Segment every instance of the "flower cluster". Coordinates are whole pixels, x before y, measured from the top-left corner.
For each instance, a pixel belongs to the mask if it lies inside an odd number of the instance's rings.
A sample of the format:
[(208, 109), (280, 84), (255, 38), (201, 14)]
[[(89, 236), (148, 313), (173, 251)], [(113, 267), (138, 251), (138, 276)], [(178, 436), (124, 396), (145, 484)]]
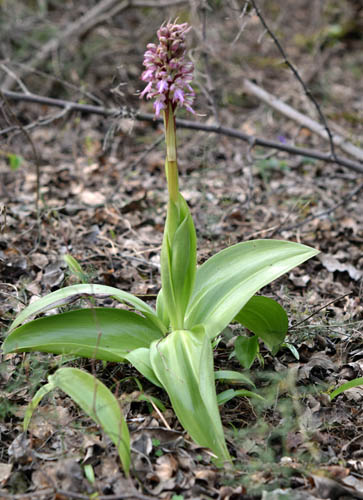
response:
[(158, 117), (161, 110), (166, 109), (170, 102), (174, 108), (183, 106), (189, 111), (194, 113), (192, 106), (195, 94), (190, 84), (192, 80), (194, 67), (192, 63), (185, 60), (186, 51), (185, 40), (185, 35), (190, 29), (187, 23), (177, 24), (168, 22), (166, 25), (161, 26), (157, 33), (159, 41), (158, 47), (154, 43), (147, 44), (147, 51), (145, 52), (143, 65), (147, 68), (142, 74), (141, 80), (149, 83), (141, 93), (140, 98), (146, 95), (147, 99), (155, 98), (154, 104), (155, 116)]

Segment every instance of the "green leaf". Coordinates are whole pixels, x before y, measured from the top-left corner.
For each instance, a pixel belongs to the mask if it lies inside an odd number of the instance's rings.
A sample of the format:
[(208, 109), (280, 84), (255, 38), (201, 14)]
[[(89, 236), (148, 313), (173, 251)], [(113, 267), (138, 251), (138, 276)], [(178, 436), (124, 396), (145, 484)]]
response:
[(8, 153), (8, 158), (11, 170), (15, 171), (16, 170), (20, 167), (23, 161), (23, 158), (20, 156), (12, 153)]
[(167, 309), (166, 309), (163, 297), (163, 289), (161, 288), (157, 296), (156, 303), (156, 311), (157, 315), (162, 322), (164, 324), (167, 329), (170, 325), (170, 321)]
[(203, 325), (209, 337), (213, 338), (223, 330), (235, 317), (241, 309), (258, 290), (294, 267), (317, 254), (318, 251), (309, 247), (292, 242), (273, 240), (256, 240), (236, 244), (218, 253), (206, 261), (197, 271), (194, 289), (186, 313), (185, 328), (191, 329), (196, 325)]
[(47, 394), (55, 388), (54, 384), (49, 382), (43, 386), (37, 391), (33, 397), (31, 402), (28, 406), (25, 413), (23, 424), (23, 428), (24, 432), (26, 432), (29, 426), (30, 420), (33, 414), (33, 413), (44, 396)]
[(236, 340), (235, 345), (235, 354), (242, 367), (248, 370), (252, 365), (259, 351), (259, 347), (258, 340), (257, 336), (247, 337), (243, 336), (239, 336)]
[(358, 386), (363, 385), (363, 377), (359, 377), (352, 380), (343, 384), (335, 390), (330, 394), (330, 399), (332, 400), (343, 392), (347, 390)]
[(284, 346), (290, 350), (290, 351), (297, 360), (301, 359), (300, 358), (299, 353), (295, 346), (292, 344), (287, 342), (281, 345)]
[(63, 258), (69, 269), (71, 273), (75, 275), (82, 283), (86, 283), (87, 281), (87, 275), (83, 270), (79, 263), (78, 262), (72, 255), (68, 254), (67, 254), (63, 256)]
[(173, 330), (179, 329), (183, 329), (185, 311), (187, 307), (192, 291), (194, 285), (196, 269), (196, 235), (193, 221), (188, 207), (183, 197), (179, 193), (179, 198), (177, 204), (170, 200), (168, 206), (168, 211), (161, 253), (161, 275), (163, 294), (163, 306), (166, 308)]
[(160, 331), (151, 321), (133, 312), (120, 309), (98, 308), (91, 308), (72, 311), (56, 315), (49, 316), (34, 320), (19, 327), (12, 331), (4, 342), (3, 347), (5, 353), (11, 352), (38, 351), (48, 352), (59, 354), (71, 353), (80, 356), (110, 361), (123, 361), (130, 351), (143, 347), (149, 347), (152, 341), (159, 339), (162, 335)]
[(234, 318), (237, 321), (263, 340), (267, 347), (271, 350), (276, 346), (280, 345), (284, 341), (288, 328), (288, 317), (283, 307), (271, 298), (260, 296), (254, 296), (249, 300)]
[(174, 331), (160, 341), (155, 341), (150, 347), (150, 358), (152, 366), (156, 375), (169, 395), (174, 410), (181, 424), (198, 444), (210, 448), (217, 456), (220, 462), (231, 460), (226, 445), (216, 397), (213, 366), (213, 354), (210, 341), (202, 329), (196, 332), (181, 330)]
[(162, 386), (155, 373), (152, 367), (150, 359), (150, 348), (140, 348), (132, 351), (126, 355), (125, 354), (125, 359), (127, 359), (141, 374), (155, 385), (161, 387)]
[(25, 432), (28, 428), (30, 420), (34, 411), (43, 397), (52, 390), (58, 387), (73, 399), (82, 409), (87, 414), (102, 428), (116, 446), (126, 475), (128, 475), (130, 466), (130, 443), (129, 432), (121, 411), (119, 403), (107, 387), (90, 374), (79, 369), (66, 367), (58, 369), (55, 374), (48, 377), (49, 382), (39, 389), (33, 398), (26, 411), (23, 426)]
[(251, 379), (246, 375), (236, 371), (224, 370), (217, 370), (219, 371), (215, 371), (215, 380), (223, 380), (232, 382), (236, 382), (244, 384), (247, 384), (252, 386), (255, 387), (255, 385)]
[(108, 388), (93, 376), (88, 373), (76, 368), (60, 368), (52, 375), (48, 377), (51, 384), (58, 387), (73, 399), (82, 409), (87, 414), (98, 424), (99, 424), (117, 448), (125, 474), (128, 475), (130, 466), (130, 439), (127, 425), (120, 409), (119, 403)]
[(250, 397), (262, 400), (264, 400), (265, 399), (261, 396), (253, 392), (247, 390), (241, 389), (237, 390), (233, 389), (229, 389), (217, 395), (217, 397), (218, 405), (222, 405), (234, 398), (237, 397)]
[(140, 312), (157, 326), (162, 332), (166, 333), (166, 328), (159, 319), (153, 309), (140, 299), (127, 292), (108, 286), (93, 284), (77, 284), (53, 292), (35, 301), (25, 308), (16, 318), (10, 327), (10, 331), (14, 329), (30, 317), (54, 308), (62, 306), (85, 296), (93, 296), (97, 298), (112, 297), (120, 302), (129, 304)]

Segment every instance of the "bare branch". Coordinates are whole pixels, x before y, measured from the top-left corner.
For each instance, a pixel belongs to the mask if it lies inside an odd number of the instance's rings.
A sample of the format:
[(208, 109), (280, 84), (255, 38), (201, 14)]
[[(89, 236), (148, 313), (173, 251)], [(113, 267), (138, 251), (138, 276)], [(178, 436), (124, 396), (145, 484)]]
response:
[(363, 188), (363, 183), (361, 183), (352, 190), (340, 201), (336, 204), (332, 206), (327, 209), (310, 216), (304, 220), (298, 223), (285, 228), (283, 224), (276, 233), (279, 233), (283, 231), (290, 231), (301, 227), (313, 220), (324, 217), (334, 212), (338, 208), (347, 204), (354, 196), (358, 195)]
[[(215, 125), (210, 125), (183, 119), (176, 119), (176, 122), (179, 127), (219, 134), (238, 139), (248, 143), (250, 147), (261, 146), (286, 152), (290, 154), (317, 159), (330, 163), (334, 163), (348, 168), (361, 174), (363, 173), (363, 164), (344, 157), (335, 156), (333, 159), (331, 153), (325, 153), (318, 150), (298, 147), (293, 146), (274, 141), (269, 140), (244, 133), (232, 128)], [(2, 91), (3, 95), (12, 100), (32, 102), (62, 108), (67, 108), (71, 111), (96, 114), (103, 116), (126, 118), (133, 118), (140, 121), (157, 122), (162, 123), (162, 119), (155, 119), (153, 114), (137, 112), (127, 107), (117, 108), (107, 108), (99, 106), (80, 104), (69, 101), (40, 96), (33, 94), (25, 94), (8, 91)], [(0, 131), (0, 135), (4, 135), (4, 131)]]
[[(330, 140), (330, 138), (327, 134), (325, 127), (307, 116), (297, 111), (288, 105), (249, 80), (245, 79), (244, 82), (244, 86), (246, 90), (276, 110), (281, 113), (317, 134), (324, 139)], [(338, 134), (333, 134), (333, 140), (334, 144), (350, 155), (363, 162), (363, 150), (359, 148)]]
[(329, 139), (330, 145), (331, 155), (333, 159), (336, 159), (335, 147), (334, 144), (333, 137), (324, 114), (323, 113), (320, 106), (315, 98), (304, 82), (295, 66), (290, 62), (282, 46), (277, 38), (267, 24), (255, 0), (249, 0), (253, 6), (263, 26), (270, 36), (274, 42), (280, 53), (282, 55), (284, 64), (286, 64), (291, 71), (302, 87), (306, 95), (310, 100), (313, 104), (317, 111), (321, 121), (325, 129)]
[[(68, 42), (71, 37), (76, 36), (80, 37), (100, 23), (130, 7), (167, 7), (182, 4), (187, 2), (187, 0), (125, 0), (121, 3), (120, 0), (102, 0), (90, 9), (81, 17), (72, 23), (60, 29), (60, 33), (58, 37), (53, 38), (44, 44), (41, 49), (29, 63), (29, 69), (23, 69), (20, 74), (19, 78), (23, 77), (30, 72), (32, 68), (37, 68), (47, 60), (63, 43)], [(11, 90), (17, 80), (9, 74), (2, 85), (3, 89), (7, 90)]]

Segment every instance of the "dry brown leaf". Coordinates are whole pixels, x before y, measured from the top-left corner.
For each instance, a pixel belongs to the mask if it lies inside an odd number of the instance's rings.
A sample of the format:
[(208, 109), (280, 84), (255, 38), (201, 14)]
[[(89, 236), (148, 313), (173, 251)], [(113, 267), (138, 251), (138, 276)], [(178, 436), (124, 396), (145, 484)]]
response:
[(363, 275), (363, 271), (356, 269), (350, 262), (344, 263), (340, 262), (339, 260), (332, 255), (328, 254), (323, 254), (318, 256), (324, 267), (330, 272), (336, 272), (334, 271), (343, 272), (347, 272), (352, 279), (357, 281), (361, 279)]
[(96, 192), (88, 190), (84, 190), (79, 194), (79, 198), (81, 202), (87, 205), (92, 206), (103, 204), (105, 201), (105, 196), (101, 193), (96, 191)]
[(175, 473), (178, 467), (178, 463), (174, 456), (170, 454), (166, 454), (161, 456), (157, 459), (155, 467), (155, 471), (160, 481), (165, 481), (171, 478)]

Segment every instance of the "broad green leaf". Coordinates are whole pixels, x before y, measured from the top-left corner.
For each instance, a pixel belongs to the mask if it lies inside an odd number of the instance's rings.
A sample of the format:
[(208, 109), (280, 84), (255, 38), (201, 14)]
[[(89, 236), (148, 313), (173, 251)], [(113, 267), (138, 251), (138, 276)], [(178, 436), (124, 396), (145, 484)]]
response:
[(99, 424), (117, 448), (124, 471), (128, 476), (130, 465), (130, 439), (127, 425), (120, 409), (119, 403), (108, 388), (102, 383), (90, 374), (79, 369), (78, 368), (59, 368), (54, 374), (48, 377), (50, 383), (58, 387), (73, 399), (82, 409), (87, 414), (98, 424)]
[(235, 317), (234, 319), (240, 323), (256, 335), (261, 338), (270, 350), (279, 345), (284, 341), (288, 328), (288, 317), (283, 307), (271, 298), (260, 296), (254, 296), (248, 301)]
[(247, 390), (241, 389), (237, 390), (233, 389), (229, 389), (217, 395), (217, 397), (218, 405), (222, 405), (234, 398), (237, 397), (250, 397), (262, 400), (264, 400), (265, 399), (261, 396), (253, 392)]
[(47, 295), (35, 301), (25, 308), (16, 318), (10, 327), (10, 331), (14, 329), (30, 317), (54, 308), (67, 304), (85, 296), (92, 296), (96, 298), (112, 297), (121, 302), (129, 304), (148, 318), (165, 333), (166, 329), (155, 313), (153, 309), (140, 299), (127, 292), (108, 286), (93, 284), (79, 284), (63, 288)]
[(247, 376), (246, 375), (236, 371), (224, 370), (217, 370), (219, 371), (215, 371), (215, 380), (223, 380), (232, 382), (236, 382), (244, 384), (247, 384), (252, 386), (255, 387), (255, 385), (251, 379)]
[(152, 367), (150, 359), (150, 348), (138, 348), (125, 355), (125, 359), (127, 359), (141, 374), (155, 385), (161, 387), (162, 387), (161, 383), (157, 378), (155, 373)]
[(98, 308), (91, 308), (72, 311), (56, 315), (44, 317), (27, 323), (12, 331), (6, 339), (3, 346), (4, 352), (44, 351), (59, 354), (71, 353), (80, 356), (110, 361), (122, 361), (130, 351), (143, 347), (149, 347), (152, 341), (159, 339), (162, 335), (160, 331), (151, 321), (133, 312), (120, 309)]
[(186, 312), (185, 329), (191, 329), (197, 325), (203, 325), (209, 337), (213, 338), (223, 330), (235, 317), (241, 309), (258, 290), (294, 267), (317, 254), (318, 251), (309, 247), (292, 242), (273, 240), (256, 240), (236, 244), (218, 253), (206, 261), (197, 271), (194, 289)]
[(173, 408), (181, 424), (198, 444), (210, 448), (217, 456), (220, 462), (231, 460), (226, 445), (216, 397), (213, 366), (213, 354), (210, 341), (203, 330), (195, 331), (176, 330), (160, 341), (155, 341), (150, 347), (150, 359), (154, 372), (169, 395)]
[(358, 386), (363, 385), (363, 377), (359, 377), (352, 380), (343, 384), (335, 390), (330, 394), (330, 398), (331, 400), (342, 393), (343, 392), (347, 390)]
[(170, 200), (168, 206), (168, 211), (161, 253), (161, 267), (162, 295), (164, 308), (166, 308), (173, 330), (183, 328), (185, 311), (187, 307), (192, 291), (194, 284), (196, 269), (196, 235), (193, 221), (188, 207), (183, 197), (179, 193), (179, 198), (177, 204)]
[(255, 335), (251, 337), (240, 336), (236, 339), (235, 344), (235, 354), (242, 367), (248, 370), (252, 365), (259, 351), (258, 339)]

